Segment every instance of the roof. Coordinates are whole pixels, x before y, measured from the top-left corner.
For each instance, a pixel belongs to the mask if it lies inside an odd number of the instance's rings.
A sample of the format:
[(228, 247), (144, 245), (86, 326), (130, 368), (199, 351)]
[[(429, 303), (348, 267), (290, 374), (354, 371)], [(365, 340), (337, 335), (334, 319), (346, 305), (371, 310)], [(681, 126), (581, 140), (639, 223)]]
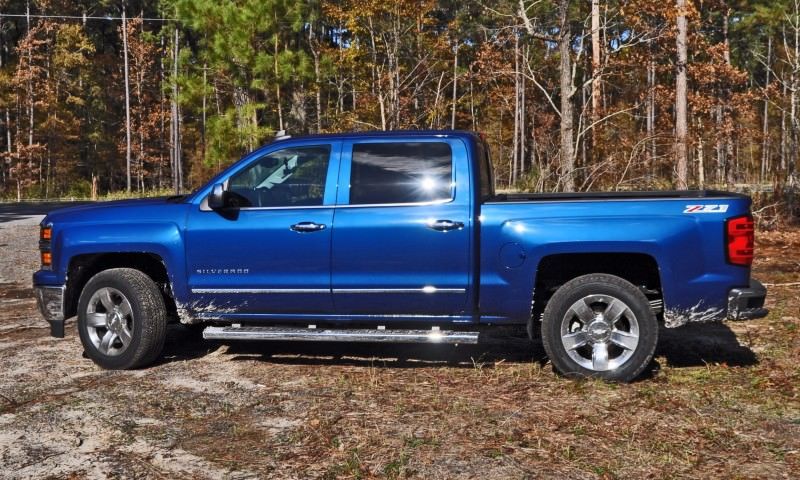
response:
[(414, 136), (442, 136), (463, 138), (466, 137), (475, 138), (479, 135), (474, 132), (462, 130), (392, 130), (388, 131), (372, 131), (313, 134), (278, 138), (275, 142), (290, 140), (318, 139), (334, 139), (357, 138), (384, 138)]

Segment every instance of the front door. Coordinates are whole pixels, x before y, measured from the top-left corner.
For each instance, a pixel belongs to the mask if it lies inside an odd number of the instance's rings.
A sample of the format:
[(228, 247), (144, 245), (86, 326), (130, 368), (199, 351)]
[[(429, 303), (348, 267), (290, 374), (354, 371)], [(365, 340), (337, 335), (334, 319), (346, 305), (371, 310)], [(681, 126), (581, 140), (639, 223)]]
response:
[(460, 140), (423, 138), (405, 142), (378, 140), (368, 140), (344, 144), (340, 185), (349, 185), (349, 189), (340, 189), (339, 202), (334, 218), (332, 284), (336, 314), (369, 317), (380, 316), (397, 317), (458, 316), (467, 314), (470, 282), (470, 199), (465, 147)]
[(339, 142), (311, 146), (287, 147), (262, 156), (232, 175), (226, 182), (227, 209), (211, 210), (203, 206), (190, 214), (186, 234), (189, 287), (191, 300), (188, 306), (198, 317), (234, 317), (244, 315), (283, 315), (332, 312), (330, 287), (330, 256)]

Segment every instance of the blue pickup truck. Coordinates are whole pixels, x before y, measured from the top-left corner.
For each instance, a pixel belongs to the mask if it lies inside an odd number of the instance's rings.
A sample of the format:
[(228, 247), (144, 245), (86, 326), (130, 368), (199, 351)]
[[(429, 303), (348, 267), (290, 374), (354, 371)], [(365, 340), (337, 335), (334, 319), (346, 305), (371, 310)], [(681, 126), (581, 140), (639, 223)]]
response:
[(91, 204), (51, 212), (40, 225), (41, 269), (32, 276), (39, 306), (55, 337), (64, 337), (64, 320), (77, 315), (77, 328), (87, 356), (103, 368), (124, 369), (146, 366), (161, 354), (168, 322), (202, 325), (204, 338), (220, 340), (273, 340), (476, 343), (481, 332), (500, 326), (526, 326), (530, 337), (540, 336), (555, 370), (569, 376), (592, 376), (621, 381), (634, 380), (652, 360), (660, 323), (676, 327), (688, 322), (750, 319), (766, 316), (764, 287), (750, 277), (754, 232), (748, 196), (712, 191), (539, 194), (496, 194), (487, 146), (478, 134), (455, 131), (360, 133), (280, 138), (251, 153), (188, 196)]

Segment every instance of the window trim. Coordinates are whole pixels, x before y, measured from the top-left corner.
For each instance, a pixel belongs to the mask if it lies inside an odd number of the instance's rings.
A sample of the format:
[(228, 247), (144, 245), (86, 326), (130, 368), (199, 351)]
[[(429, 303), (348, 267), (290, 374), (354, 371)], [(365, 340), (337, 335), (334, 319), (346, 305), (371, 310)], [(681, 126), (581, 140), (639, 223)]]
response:
[[(429, 139), (427, 138), (403, 140), (391, 139), (392, 140), (381, 139), (377, 140), (373, 139), (353, 141), (343, 145), (342, 160), (347, 156), (347, 177), (345, 180), (347, 183), (347, 203), (339, 203), (337, 198), (336, 208), (365, 208), (388, 207), (411, 206), (422, 206), (443, 205), (453, 203), (456, 198), (456, 168), (455, 153), (452, 143), (446, 139), (442, 138)], [(442, 143), (447, 145), (450, 150), (450, 163), (451, 167), (450, 188), (450, 198), (419, 202), (403, 202), (360, 204), (354, 204), (350, 203), (350, 196), (352, 188), (352, 177), (353, 151), (356, 145), (367, 144), (397, 144), (399, 143)]]

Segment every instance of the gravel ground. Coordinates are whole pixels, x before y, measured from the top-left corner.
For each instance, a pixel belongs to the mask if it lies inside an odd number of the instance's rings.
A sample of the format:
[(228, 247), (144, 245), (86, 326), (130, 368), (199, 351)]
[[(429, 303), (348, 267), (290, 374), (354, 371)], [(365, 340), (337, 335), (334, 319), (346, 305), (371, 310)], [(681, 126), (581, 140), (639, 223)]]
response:
[(10, 224), (0, 223), (0, 273), (0, 284), (19, 283), (30, 283), (31, 276), (38, 266), (38, 235), (39, 231), (38, 224), (41, 220), (41, 216), (23, 221), (16, 221)]
[(164, 358), (151, 368), (126, 372), (103, 371), (84, 358), (73, 322), (68, 323), (66, 339), (51, 339), (31, 297), (30, 276), (37, 264), (37, 219), (0, 223), (0, 478), (454, 478), (759, 478), (795, 478), (800, 468), (800, 318), (800, 296), (792, 283), (800, 280), (800, 231), (766, 235), (759, 247), (758, 276), (772, 283), (769, 302), (773, 312), (767, 319), (732, 325), (696, 325), (664, 331), (653, 369), (641, 381), (628, 385), (568, 381), (553, 374), (539, 347), (517, 338), (471, 347), (395, 347), (383, 345), (243, 344), (224, 345), (204, 342), (195, 333), (179, 326), (170, 327)]

